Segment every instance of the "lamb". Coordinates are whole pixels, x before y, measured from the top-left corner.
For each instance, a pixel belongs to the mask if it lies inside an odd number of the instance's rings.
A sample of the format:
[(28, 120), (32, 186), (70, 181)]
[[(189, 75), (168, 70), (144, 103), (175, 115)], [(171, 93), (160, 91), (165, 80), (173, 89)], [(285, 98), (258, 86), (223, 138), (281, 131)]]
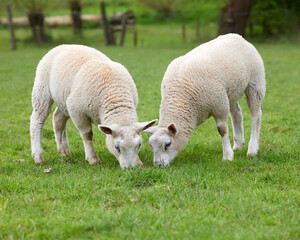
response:
[[(154, 164), (161, 166), (168, 166), (173, 159), (181, 152), (186, 145), (190, 136), (197, 125), (201, 124), (212, 115), (216, 122), (217, 128), (222, 139), (223, 151), (223, 160), (233, 160), (234, 155), (233, 150), (241, 150), (244, 143), (243, 120), (242, 112), (238, 102), (245, 92), (247, 102), (251, 115), (251, 138), (249, 143), (247, 155), (253, 156), (257, 154), (259, 147), (259, 135), (261, 123), (261, 103), (265, 94), (265, 73), (263, 61), (255, 47), (240, 36), (236, 34), (226, 34), (199, 46), (185, 55), (173, 60), (168, 67), (163, 79), (161, 89), (162, 99), (160, 109), (160, 117), (158, 126), (149, 128), (144, 131), (152, 135), (149, 139), (149, 143), (154, 152)], [(232, 151), (228, 133), (228, 118), (229, 112), (232, 121), (234, 136), (234, 145)]]
[(63, 155), (71, 153), (69, 147), (66, 124), (70, 117), (79, 132), (84, 144), (85, 154), (85, 158), (92, 164), (98, 163), (100, 160), (95, 151), (93, 141), (92, 123), (98, 126), (99, 130), (106, 134), (106, 143), (109, 150), (118, 160), (122, 168), (127, 168), (142, 164), (138, 157), (138, 153), (141, 147), (142, 141), (140, 132), (155, 124), (157, 120), (153, 120), (149, 122), (138, 122), (136, 111), (138, 100), (137, 90), (134, 82), (130, 74), (124, 66), (111, 60), (106, 56), (95, 49), (86, 46), (78, 45), (61, 45), (49, 51), (38, 64), (32, 95), (32, 102), (33, 110), (30, 121), (31, 149), (33, 158), (36, 164), (40, 164), (44, 163), (43, 153), (41, 141), (42, 131), (44, 123), (50, 112), (53, 102), (57, 105), (53, 115), (53, 125), (57, 147), (59, 152)]

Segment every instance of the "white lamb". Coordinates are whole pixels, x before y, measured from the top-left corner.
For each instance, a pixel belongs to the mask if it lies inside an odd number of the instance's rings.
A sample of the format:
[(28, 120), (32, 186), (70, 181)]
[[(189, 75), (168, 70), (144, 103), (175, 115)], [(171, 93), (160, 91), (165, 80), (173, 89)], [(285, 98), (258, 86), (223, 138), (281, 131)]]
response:
[[(242, 112), (238, 102), (241, 97), (245, 93), (251, 114), (251, 138), (249, 143), (247, 155), (256, 155), (259, 147), (259, 134), (261, 122), (261, 103), (265, 93), (265, 76), (264, 65), (262, 59), (254, 46), (236, 34), (229, 34), (219, 37), (207, 43), (201, 45), (185, 55), (173, 60), (168, 67), (163, 79), (161, 88), (162, 100), (160, 108), (160, 114), (159, 125), (154, 127), (148, 128), (145, 132), (152, 134), (149, 140), (149, 142), (154, 152), (154, 165), (168, 166), (171, 161), (181, 152), (186, 145), (190, 136), (197, 125), (201, 124), (212, 115), (215, 118), (216, 124), (222, 139), (223, 149), (223, 160), (233, 160), (233, 150), (240, 150), (244, 144), (243, 121)], [(234, 146), (232, 151), (228, 133), (228, 117), (230, 111), (234, 133)]]
[(69, 118), (71, 118), (74, 124), (79, 131), (84, 143), (85, 153), (85, 158), (92, 164), (98, 163), (99, 159), (95, 151), (92, 139), (93, 134), (92, 129), (91, 122), (97, 125), (102, 132), (106, 134), (106, 144), (111, 153), (113, 153), (118, 160), (122, 168), (126, 168), (142, 164), (138, 157), (138, 153), (141, 147), (142, 140), (140, 132), (155, 124), (156, 120), (148, 122), (140, 123), (137, 120), (136, 108), (138, 103), (138, 97), (136, 87), (132, 78), (124, 66), (118, 63), (112, 61), (106, 56), (95, 49), (79, 45), (61, 45), (48, 52), (43, 58), (38, 65), (32, 95), (33, 112), (31, 118), (30, 125), (31, 145), (32, 155), (36, 164), (42, 164), (44, 160), (42, 153), (43, 152), (41, 142), (42, 128), (54, 102), (57, 106), (53, 115), (53, 126), (58, 150), (62, 155), (70, 154), (66, 125)]

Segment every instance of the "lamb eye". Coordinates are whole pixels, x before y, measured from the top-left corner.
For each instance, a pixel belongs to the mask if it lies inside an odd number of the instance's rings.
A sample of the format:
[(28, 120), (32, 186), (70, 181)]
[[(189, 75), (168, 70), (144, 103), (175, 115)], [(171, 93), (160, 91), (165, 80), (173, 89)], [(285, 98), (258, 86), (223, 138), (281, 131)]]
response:
[(171, 142), (167, 143), (166, 142), (165, 148), (165, 152), (167, 149), (171, 144)]
[(138, 149), (142, 148), (141, 147), (141, 143), (139, 143)]
[(117, 145), (115, 145), (115, 149), (120, 153), (120, 147)]

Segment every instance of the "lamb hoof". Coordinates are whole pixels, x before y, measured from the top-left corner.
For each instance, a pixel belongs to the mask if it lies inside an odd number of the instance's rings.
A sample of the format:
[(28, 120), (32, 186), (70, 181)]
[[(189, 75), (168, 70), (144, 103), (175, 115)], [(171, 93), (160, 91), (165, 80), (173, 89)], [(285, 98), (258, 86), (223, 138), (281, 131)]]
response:
[(241, 144), (235, 143), (233, 147), (233, 150), (236, 150), (234, 151), (238, 150), (242, 150), (244, 144), (243, 143)]
[(60, 150), (62, 151), (59, 151), (62, 156), (66, 156), (67, 155), (63, 152), (65, 151)]
[(247, 157), (248, 156), (254, 156), (257, 154), (259, 147), (258, 149), (258, 145), (256, 145), (252, 146), (254, 145), (248, 147)]
[(226, 154), (223, 154), (223, 161), (228, 161), (226, 160), (231, 161), (232, 161), (234, 157), (234, 155), (233, 151), (230, 152)]
[(143, 167), (143, 163), (142, 162), (139, 158), (140, 157), (137, 157), (136, 164), (136, 166)]
[(253, 150), (253, 151), (248, 150), (247, 155), (247, 156), (251, 156), (251, 157), (256, 155), (258, 151), (258, 148), (257, 150)]
[(41, 165), (45, 163), (45, 161), (42, 155), (41, 155), (37, 157), (33, 156), (34, 160), (36, 164), (37, 165)]
[(59, 149), (59, 153), (60, 152), (62, 156), (71, 155), (71, 153), (69, 149), (65, 149), (61, 148), (63, 149)]
[(71, 155), (71, 151), (68, 149), (66, 150), (65, 151), (66, 156), (67, 155)]
[(99, 163), (100, 163), (100, 159), (97, 157), (98, 158), (94, 158), (88, 159), (89, 164), (91, 165), (95, 165)]

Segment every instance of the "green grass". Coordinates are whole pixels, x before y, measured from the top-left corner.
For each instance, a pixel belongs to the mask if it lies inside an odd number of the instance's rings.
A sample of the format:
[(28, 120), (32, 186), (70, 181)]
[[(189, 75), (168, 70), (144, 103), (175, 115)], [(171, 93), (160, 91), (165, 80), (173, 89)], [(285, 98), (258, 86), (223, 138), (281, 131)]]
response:
[[(263, 114), (260, 151), (257, 156), (252, 158), (246, 158), (247, 146), (240, 152), (236, 152), (234, 162), (222, 162), (222, 145), (214, 121), (210, 119), (196, 129), (184, 151), (172, 162), (170, 167), (162, 169), (153, 167), (151, 150), (147, 142), (148, 136), (143, 133), (143, 145), (140, 155), (145, 167), (128, 170), (121, 170), (117, 161), (108, 151), (105, 145), (105, 138), (95, 127), (95, 147), (103, 163), (92, 167), (84, 159), (83, 144), (78, 132), (70, 121), (67, 125), (72, 156), (62, 157), (57, 151), (52, 129), (51, 114), (45, 125), (43, 135), (43, 146), (46, 165), (36, 167), (30, 155), (29, 119), (32, 111), (30, 99), (36, 65), (43, 55), (56, 44), (63, 43), (72, 30), (60, 29), (52, 29), (53, 42), (38, 47), (25, 41), (29, 34), (26, 29), (18, 29), (18, 42), (19, 48), (16, 52), (9, 49), (7, 32), (2, 29), (0, 33), (0, 138), (0, 239), (7, 239), (198, 239), (299, 239), (300, 201), (299, 181), (300, 157), (300, 82), (300, 49), (298, 44), (287, 43), (273, 44), (255, 44), (264, 59), (267, 77), (267, 92), (262, 106)], [(187, 52), (196, 45), (193, 41), (183, 44), (181, 40), (167, 34), (145, 37), (144, 47), (135, 48), (129, 43), (124, 47), (105, 47), (101, 36), (95, 29), (68, 42), (84, 43), (99, 49), (112, 59), (125, 65), (135, 80), (139, 95), (138, 117), (140, 121), (147, 121), (158, 117), (160, 101), (160, 83), (167, 66), (172, 59)], [(250, 118), (245, 99), (240, 101), (243, 111), (246, 143), (250, 140)], [(168, 29), (161, 27), (158, 31), (168, 33)], [(49, 173), (43, 173), (44, 169), (53, 168)], [(16, 162), (24, 158), (25, 162)]]

